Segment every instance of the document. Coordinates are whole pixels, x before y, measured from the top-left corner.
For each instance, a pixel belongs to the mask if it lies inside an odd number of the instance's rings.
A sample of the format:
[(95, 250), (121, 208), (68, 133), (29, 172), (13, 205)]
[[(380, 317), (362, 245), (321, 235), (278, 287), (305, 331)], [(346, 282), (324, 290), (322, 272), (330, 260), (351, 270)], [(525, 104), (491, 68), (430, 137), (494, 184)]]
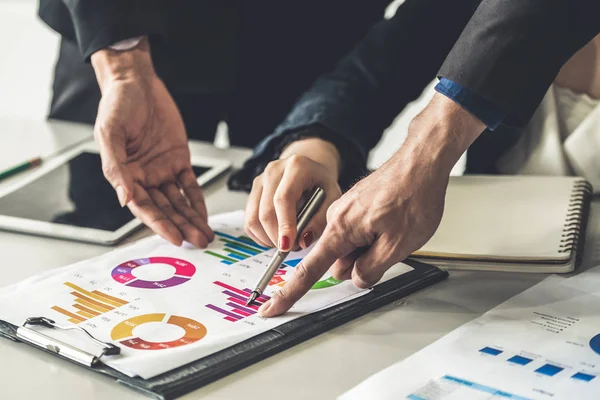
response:
[[(101, 341), (114, 343), (122, 349), (120, 356), (101, 357), (104, 363), (128, 375), (150, 378), (211, 354), (306, 314), (369, 292), (356, 288), (350, 281), (342, 282), (326, 275), (285, 315), (267, 320), (257, 314), (258, 306), (245, 306), (247, 298), (274, 252), (255, 243), (243, 234), (243, 211), (213, 217), (209, 222), (216, 235), (215, 241), (206, 249), (197, 249), (190, 246), (176, 247), (158, 237), (152, 237), (92, 259), (46, 273), (0, 290), (0, 319), (20, 326), (30, 316), (45, 316), (64, 326), (80, 326)], [(257, 300), (264, 303), (293, 275), (294, 269), (308, 251), (292, 252), (270, 283), (264, 295)], [(70, 331), (67, 336), (58, 330), (42, 328), (44, 333), (97, 354), (100, 349), (89, 342), (82, 333)]]
[[(567, 279), (551, 276), (539, 284), (503, 303), (477, 319), (462, 326), (423, 350), (369, 378), (358, 386), (341, 396), (341, 400), (370, 399), (451, 400), (490, 399), (600, 399), (600, 293), (570, 285)], [(589, 273), (597, 275), (600, 269)], [(571, 279), (586, 280), (580, 276)]]

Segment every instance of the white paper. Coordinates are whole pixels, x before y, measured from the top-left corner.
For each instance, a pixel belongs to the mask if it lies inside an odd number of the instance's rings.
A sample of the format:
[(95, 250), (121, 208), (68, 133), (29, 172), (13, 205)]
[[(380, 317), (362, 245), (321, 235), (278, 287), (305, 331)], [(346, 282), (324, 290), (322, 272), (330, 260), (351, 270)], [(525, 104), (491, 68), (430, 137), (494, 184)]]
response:
[(564, 280), (562, 284), (581, 290), (583, 290), (593, 294), (600, 295), (600, 266), (598, 266), (589, 269), (584, 272), (570, 278)]
[(462, 326), (441, 339), (410, 357), (376, 374), (342, 396), (343, 400), (366, 399), (401, 399), (424, 400), (487, 399), (600, 399), (600, 296), (563, 284), (566, 280), (552, 276), (473, 321)]
[[(77, 324), (102, 341), (113, 342), (122, 348), (121, 356), (102, 358), (106, 364), (129, 375), (149, 378), (206, 356), (308, 313), (369, 292), (357, 288), (350, 282), (337, 282), (327, 275), (285, 315), (269, 319), (262, 318), (238, 301), (245, 301), (245, 289), (251, 289), (263, 271), (274, 250), (251, 255), (258, 247), (243, 238), (243, 211), (210, 218), (210, 225), (217, 232), (217, 239), (205, 250), (185, 246), (178, 248), (157, 237), (149, 238), (93, 259), (42, 274), (12, 286), (0, 290), (0, 318), (19, 326), (29, 316), (46, 316), (63, 325)], [(307, 252), (290, 253), (286, 261), (287, 266), (280, 270), (264, 294), (271, 297), (293, 273), (295, 261), (301, 259)], [(85, 337), (75, 338), (72, 332), (66, 337), (56, 330), (49, 331), (45, 332), (96, 353), (99, 349), (90, 345)], [(235, 262), (225, 265), (216, 254)], [(401, 268), (399, 274), (408, 271)]]

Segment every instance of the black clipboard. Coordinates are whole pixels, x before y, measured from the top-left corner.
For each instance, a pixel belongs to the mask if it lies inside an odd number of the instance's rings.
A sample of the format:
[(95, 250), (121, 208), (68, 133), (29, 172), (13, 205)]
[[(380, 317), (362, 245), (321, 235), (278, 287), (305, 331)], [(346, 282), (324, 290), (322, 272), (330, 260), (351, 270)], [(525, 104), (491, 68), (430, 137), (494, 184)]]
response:
[(137, 377), (132, 378), (104, 365), (100, 362), (91, 367), (86, 366), (62, 355), (54, 349), (44, 347), (20, 340), (17, 334), (17, 326), (0, 320), (0, 336), (18, 342), (25, 343), (96, 372), (114, 378), (117, 382), (151, 398), (166, 400), (177, 398), (309, 339), (368, 313), (380, 307), (403, 298), (417, 291), (444, 280), (448, 277), (448, 273), (428, 264), (413, 260), (408, 260), (404, 262), (415, 269), (376, 286), (367, 294), (357, 298), (302, 317), (284, 324), (206, 357), (147, 380)]

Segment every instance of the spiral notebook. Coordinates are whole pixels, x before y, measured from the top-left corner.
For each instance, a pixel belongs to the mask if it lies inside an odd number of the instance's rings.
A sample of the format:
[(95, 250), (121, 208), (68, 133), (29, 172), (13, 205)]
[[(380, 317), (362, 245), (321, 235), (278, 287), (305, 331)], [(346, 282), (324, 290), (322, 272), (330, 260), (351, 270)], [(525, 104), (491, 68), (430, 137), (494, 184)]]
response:
[(571, 272), (579, 264), (582, 253), (588, 214), (592, 193), (591, 185), (583, 179), (574, 177), (504, 176), (474, 176), (451, 177), (446, 197), (445, 211), (439, 228), (434, 235), (413, 257), (445, 269), (459, 269), (551, 273)]

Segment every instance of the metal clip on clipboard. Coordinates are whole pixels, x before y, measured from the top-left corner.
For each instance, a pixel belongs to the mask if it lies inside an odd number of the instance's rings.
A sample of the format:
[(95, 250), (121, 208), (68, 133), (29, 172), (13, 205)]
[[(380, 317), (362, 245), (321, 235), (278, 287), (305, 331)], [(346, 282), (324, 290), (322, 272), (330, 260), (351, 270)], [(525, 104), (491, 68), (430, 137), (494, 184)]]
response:
[[(91, 367), (97, 364), (102, 356), (119, 355), (121, 350), (118, 346), (108, 343), (103, 342), (95, 338), (87, 331), (84, 328), (76, 326), (62, 326), (57, 324), (51, 319), (44, 317), (30, 317), (25, 321), (23, 325), (17, 328), (16, 335), (18, 339), (25, 341), (33, 345), (53, 352), (78, 363)], [(99, 355), (95, 355), (68, 344), (29, 328), (26, 326), (41, 326), (52, 329), (69, 330), (76, 330), (84, 333), (97, 345), (102, 347), (102, 351)]]

